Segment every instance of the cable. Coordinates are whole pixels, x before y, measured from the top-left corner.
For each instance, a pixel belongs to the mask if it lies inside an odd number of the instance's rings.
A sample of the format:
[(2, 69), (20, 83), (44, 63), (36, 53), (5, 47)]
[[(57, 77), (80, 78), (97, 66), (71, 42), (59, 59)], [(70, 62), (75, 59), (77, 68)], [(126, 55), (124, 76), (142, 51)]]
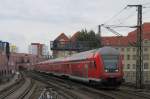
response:
[(125, 7), (116, 14), (113, 16), (108, 20), (103, 23), (105, 24), (111, 20), (116, 17), (124, 11), (127, 7), (128, 6)]
[(116, 25), (118, 25), (118, 26), (122, 24), (127, 21), (127, 20), (135, 15), (136, 14), (132, 12), (131, 14), (126, 17), (127, 18), (122, 19), (123, 21)]
[(137, 26), (129, 26), (125, 25), (127, 26), (123, 25), (122, 26), (120, 25), (105, 25), (112, 28), (135, 28)]
[(146, 9), (149, 9), (147, 10), (142, 12), (142, 14), (148, 13), (146, 12), (149, 11), (150, 7)]
[(150, 2), (148, 2), (143, 4), (141, 5), (149, 5), (150, 3)]

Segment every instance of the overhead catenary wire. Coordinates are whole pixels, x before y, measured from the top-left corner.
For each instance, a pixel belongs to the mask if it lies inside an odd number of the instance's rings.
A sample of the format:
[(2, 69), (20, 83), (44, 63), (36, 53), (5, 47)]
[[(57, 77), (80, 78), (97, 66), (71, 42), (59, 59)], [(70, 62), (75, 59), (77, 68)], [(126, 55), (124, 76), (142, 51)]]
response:
[(149, 6), (148, 11), (146, 8), (146, 10), (141, 13), (144, 14), (145, 14), (149, 12), (150, 8)]
[[(112, 21), (112, 19), (114, 19), (118, 16), (124, 11), (128, 8), (130, 7), (127, 6), (125, 7), (120, 11), (108, 20), (105, 22), (103, 23), (105, 24), (101, 24), (101, 26), (106, 28), (106, 29), (110, 31), (114, 34), (120, 37), (122, 37), (122, 34), (121, 34), (115, 30), (113, 29), (116, 28), (136, 28), (136, 25), (129, 25), (131, 26), (127, 25), (120, 25), (123, 24), (123, 22), (124, 22), (128, 19), (134, 16), (135, 13), (132, 12), (131, 14), (124, 18), (122, 18), (123, 21), (120, 21), (119, 24), (115, 25), (117, 24), (109, 25), (105, 23), (109, 23), (107, 22)], [(120, 19), (120, 20), (121, 20), (122, 19)]]
[[(131, 26), (123, 25), (106, 25), (107, 27), (116, 28), (135, 28), (135, 26)], [(103, 23), (102, 25), (104, 25)]]
[[(126, 7), (121, 10), (116, 14), (113, 16), (108, 20), (104, 22), (104, 25), (108, 26), (110, 29), (113, 28), (118, 28), (116, 29), (121, 28), (127, 28), (125, 29), (129, 28), (127, 29), (136, 28), (137, 28), (137, 26), (134, 21), (134, 23), (129, 23), (132, 25), (126, 25), (124, 24), (128, 22), (126, 21), (132, 20), (130, 19), (134, 20), (133, 17), (137, 17), (136, 14), (136, 12), (131, 11), (133, 12), (126, 17), (118, 20), (121, 21), (117, 24), (108, 25), (107, 23), (110, 22), (108, 23), (112, 22), (112, 20), (116, 19), (116, 17), (120, 15), (120, 13), (121, 15), (123, 11), (126, 11), (124, 10), (131, 7), (126, 6)], [(144, 14), (148, 12), (149, 11), (147, 10), (142, 13)], [(147, 7), (142, 7), (145, 8), (149, 8)], [(143, 19), (145, 18), (144, 16)], [(146, 18), (148, 18), (147, 16)], [(114, 23), (116, 23), (115, 21)], [(135, 10), (134, 9), (134, 11), (135, 11)], [(136, 9), (136, 11), (137, 11), (137, 10)]]
[[(125, 25), (122, 24), (125, 22), (129, 19), (135, 16), (136, 15), (133, 11), (131, 14), (124, 18), (118, 20), (124, 20), (122, 21), (121, 21), (117, 24), (108, 25), (112, 28), (132, 28), (136, 25), (131, 26)], [(142, 14), (145, 14), (149, 12), (149, 9), (145, 11), (144, 10)], [(143, 7), (144, 8), (150, 8), (150, 7), (145, 7), (147, 6)], [(150, 18), (148, 17), (143, 17), (143, 19), (146, 18)], [(125, 6), (125, 8), (126, 8), (126, 7)], [(105, 24), (105, 23), (104, 22), (104, 24)]]
[[(128, 26), (128, 25), (126, 25), (124, 23), (127, 22), (128, 19), (132, 18), (133, 16), (135, 16), (135, 12), (132, 11), (132, 9), (130, 11), (126, 10), (128, 8), (131, 8), (127, 6), (122, 9), (122, 10), (109, 19), (110, 19), (104, 22), (104, 24), (110, 24), (111, 23), (113, 25), (114, 25), (113, 28), (116, 28), (116, 27), (121, 27), (121, 28), (124, 28), (124, 27), (127, 28), (127, 27), (130, 28), (130, 27), (133, 27), (134, 25), (133, 26), (131, 25)], [(118, 20), (117, 16), (121, 16), (125, 18), (119, 18)], [(122, 13), (124, 11), (125, 12), (126, 11), (126, 13), (129, 13), (129, 15), (128, 14)], [(124, 17), (125, 15), (126, 17)], [(136, 11), (134, 10), (134, 11)], [(131, 12), (132, 11), (132, 12)], [(127, 15), (127, 16), (126, 15)], [(113, 23), (113, 24), (112, 23)], [(117, 24), (116, 23), (117, 23)]]
[(146, 15), (149, 14), (150, 8), (150, 7), (144, 7), (144, 9), (147, 9), (142, 12), (143, 16), (143, 20), (146, 19), (150, 18), (150, 17)]
[(136, 15), (134, 14), (136, 13), (131, 12), (133, 13), (130, 14), (126, 17), (122, 19), (123, 21), (117, 24), (118, 26), (121, 25), (126, 22), (126, 21)]
[(108, 22), (119, 15), (126, 9), (127, 9), (127, 6), (125, 7), (113, 16), (108, 20), (104, 22), (104, 24), (108, 23)]
[(146, 2), (148, 3), (144, 3), (141, 5), (150, 5), (150, 2)]
[[(108, 22), (112, 22), (112, 20), (116, 19), (117, 16), (119, 16), (120, 14), (128, 8), (131, 8), (127, 6), (122, 9), (108, 20), (104, 22), (104, 24), (107, 24)], [(117, 24), (118, 26), (122, 24), (127, 21), (127, 19), (128, 19), (134, 16), (134, 13), (132, 13), (126, 17), (118, 20), (120, 22)], [(147, 7), (147, 5), (150, 5), (150, 2), (148, 2), (141, 5), (145, 5), (145, 6), (143, 6), (143, 8), (150, 8), (150, 6), (149, 7)], [(143, 12), (143, 13), (147, 13), (147, 12)], [(116, 23), (116, 22), (113, 22), (113, 23)], [(120, 20), (123, 20), (123, 21)], [(125, 21), (123, 22), (123, 21)]]

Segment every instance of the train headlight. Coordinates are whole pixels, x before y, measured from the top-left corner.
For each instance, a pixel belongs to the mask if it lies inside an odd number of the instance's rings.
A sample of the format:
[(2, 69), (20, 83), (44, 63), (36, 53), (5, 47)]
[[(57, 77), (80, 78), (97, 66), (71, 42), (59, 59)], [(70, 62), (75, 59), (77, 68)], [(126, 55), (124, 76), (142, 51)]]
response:
[(120, 70), (117, 69), (114, 71), (118, 72)]
[(107, 68), (105, 71), (106, 72), (108, 72)]

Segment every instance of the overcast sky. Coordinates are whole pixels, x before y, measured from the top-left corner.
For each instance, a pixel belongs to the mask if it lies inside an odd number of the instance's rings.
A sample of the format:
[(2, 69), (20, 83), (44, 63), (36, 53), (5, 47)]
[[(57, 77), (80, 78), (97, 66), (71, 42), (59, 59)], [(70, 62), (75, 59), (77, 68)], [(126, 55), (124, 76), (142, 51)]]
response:
[[(97, 30), (97, 25), (100, 24), (104, 23), (108, 20), (127, 5), (130, 4), (137, 4), (141, 3), (142, 4), (147, 3), (146, 5), (147, 7), (148, 3), (150, 8), (150, 1), (148, 0), (0, 0), (0, 40), (7, 41), (11, 43), (16, 44), (19, 48), (19, 52), (28, 52), (28, 45), (32, 42), (38, 42), (42, 43), (49, 44), (49, 41), (54, 40), (59, 34), (63, 32), (68, 35), (73, 35), (75, 32), (80, 30), (84, 28), (90, 29)], [(136, 15), (135, 9), (127, 9), (127, 11), (122, 13), (126, 13), (121, 15), (125, 16), (128, 12)], [(136, 18), (132, 19), (131, 17), (132, 21), (132, 24), (136, 23)], [(124, 20), (121, 16), (117, 16), (121, 21)], [(107, 33), (106, 31), (104, 35), (112, 35)], [(148, 21), (148, 16), (146, 21)], [(147, 9), (146, 12), (150, 9)]]

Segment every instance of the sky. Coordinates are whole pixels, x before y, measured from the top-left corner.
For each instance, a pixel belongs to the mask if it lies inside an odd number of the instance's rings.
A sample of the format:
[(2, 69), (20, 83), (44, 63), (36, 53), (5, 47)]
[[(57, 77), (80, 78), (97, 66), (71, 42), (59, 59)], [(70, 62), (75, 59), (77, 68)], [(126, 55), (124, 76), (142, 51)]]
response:
[[(150, 23), (149, 13), (147, 13), (150, 9), (150, 1), (148, 0), (0, 0), (0, 40), (5, 41), (7, 41), (18, 46), (19, 50), (19, 52), (28, 52), (28, 46), (32, 42), (37, 42), (47, 44), (49, 47), (49, 42), (53, 40), (59, 35), (63, 32), (64, 33), (69, 36), (73, 35), (76, 32), (81, 30), (82, 29), (95, 30), (97, 33), (97, 25), (105, 23), (105, 24), (109, 24), (130, 25), (135, 25), (136, 23), (136, 9), (134, 8), (125, 8), (129, 3), (130, 4), (143, 4), (148, 8), (143, 11), (145, 16), (143, 17), (145, 17), (144, 21), (149, 21)], [(124, 35), (127, 35), (127, 29), (118, 29), (118, 31)], [(104, 33), (102, 30), (103, 35), (113, 35), (105, 30), (104, 29)], [(116, 14), (125, 7), (124, 11), (120, 13), (116, 16), (113, 16)], [(131, 13), (131, 18), (127, 20), (126, 20), (130, 15)], [(122, 21), (126, 21), (124, 22), (122, 24)]]

